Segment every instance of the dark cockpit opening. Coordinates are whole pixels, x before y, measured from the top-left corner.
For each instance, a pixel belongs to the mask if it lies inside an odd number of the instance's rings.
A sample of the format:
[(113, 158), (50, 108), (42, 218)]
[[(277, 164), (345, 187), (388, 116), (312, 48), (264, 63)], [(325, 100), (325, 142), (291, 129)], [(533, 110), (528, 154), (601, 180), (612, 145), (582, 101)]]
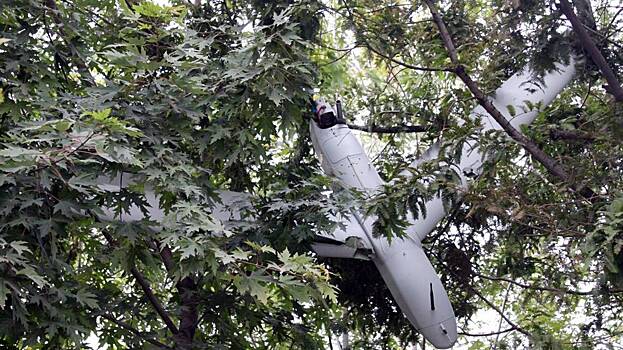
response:
[(324, 129), (330, 128), (338, 124), (346, 124), (344, 119), (342, 110), (341, 101), (337, 99), (336, 104), (336, 110), (333, 109), (330, 104), (322, 102), (315, 103), (314, 113), (314, 119), (317, 124), (319, 128)]

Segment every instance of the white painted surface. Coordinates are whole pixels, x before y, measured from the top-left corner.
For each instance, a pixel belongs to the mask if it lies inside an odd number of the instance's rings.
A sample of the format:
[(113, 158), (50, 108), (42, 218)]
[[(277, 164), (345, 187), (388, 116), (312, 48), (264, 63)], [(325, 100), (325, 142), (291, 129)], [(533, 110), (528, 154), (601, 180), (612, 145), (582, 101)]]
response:
[[(439, 348), (451, 348), (457, 338), (457, 333), (455, 316), (445, 290), (421, 246), (421, 240), (434, 229), (446, 214), (441, 198), (437, 197), (426, 203), (426, 216), (415, 219), (410, 216), (406, 239), (396, 239), (391, 244), (384, 237), (376, 238), (371, 235), (371, 228), (375, 218), (365, 218), (354, 212), (365, 235), (360, 239), (369, 241), (374, 251), (374, 261), (400, 308), (414, 326), (430, 343)], [(373, 194), (382, 186), (383, 182), (356, 138), (344, 124), (322, 130), (311, 120), (310, 127), (313, 145), (326, 173), (339, 179), (344, 186), (356, 188)], [(515, 129), (531, 123), (536, 117), (571, 81), (575, 73), (574, 61), (567, 65), (557, 64), (558, 70), (547, 73), (542, 82), (536, 83), (532, 72), (527, 68), (514, 75), (497, 90), (492, 98), (493, 103)], [(464, 145), (458, 168), (463, 186), (468, 187), (468, 174), (480, 174), (484, 158), (477, 145), (477, 141), (471, 140)], [(479, 106), (470, 113), (470, 119), (482, 119), (483, 131), (502, 128)], [(424, 162), (438, 157), (439, 144), (434, 144), (422, 157), (411, 164), (412, 169)], [(407, 169), (400, 176), (411, 176)], [(362, 235), (360, 231), (345, 234)]]
[[(360, 226), (360, 230), (347, 233), (360, 236), (361, 241), (369, 241), (374, 251), (373, 260), (399, 307), (418, 331), (437, 348), (449, 348), (454, 344), (457, 338), (456, 322), (453, 310), (445, 290), (421, 246), (419, 239), (415, 239), (410, 236), (404, 239), (396, 239), (390, 244), (385, 237), (373, 237), (372, 232), (373, 217), (362, 217), (356, 210), (353, 214)], [(359, 142), (346, 125), (339, 125), (326, 129), (321, 129), (311, 120), (310, 127), (313, 144), (317, 154), (321, 157), (323, 168), (328, 175), (335, 176), (345, 186), (359, 189), (373, 194), (384, 184)], [(432, 202), (431, 209), (435, 209), (436, 202)], [(320, 255), (324, 252), (316, 250)]]
[[(162, 228), (156, 223), (161, 223), (165, 220), (166, 214), (160, 206), (160, 196), (150, 187), (146, 186), (144, 193), (144, 198), (147, 203), (146, 209), (147, 215), (145, 215), (139, 206), (133, 204), (127, 210), (117, 214), (114, 208), (106, 207), (101, 207), (103, 214), (99, 218), (110, 221), (132, 222), (144, 220), (149, 220), (155, 223), (152, 228), (158, 232)], [(249, 195), (244, 193), (228, 191), (218, 191), (213, 201), (211, 215), (213, 219), (220, 221), (224, 224), (224, 227), (232, 226), (244, 220), (242, 216), (242, 212), (251, 205)], [(120, 192), (122, 188), (126, 188), (135, 181), (133, 175), (128, 173), (123, 173), (112, 178), (108, 176), (100, 176), (97, 180), (101, 190), (109, 192)]]
[[(522, 126), (532, 123), (540, 111), (544, 110), (554, 99), (572, 80), (575, 75), (575, 61), (572, 60), (568, 65), (556, 64), (558, 70), (548, 72), (543, 79), (543, 84), (537, 84), (537, 80), (529, 69), (525, 69), (515, 74), (499, 88), (491, 99), (493, 103), (514, 128), (518, 129)], [(441, 198), (437, 197), (426, 203), (427, 217), (416, 220), (410, 218), (411, 225), (408, 230), (408, 234), (421, 240), (434, 230), (437, 224), (446, 214)], [(476, 140), (469, 140), (464, 146), (457, 171), (461, 178), (462, 183), (467, 189), (468, 181), (467, 173), (480, 174), (485, 156), (480, 152)], [(482, 119), (483, 131), (492, 130), (501, 130), (501, 126), (479, 105), (470, 114), (470, 119)], [(435, 143), (421, 157), (410, 164), (409, 168), (417, 168), (422, 163), (436, 158), (439, 153), (439, 143)], [(411, 176), (408, 168), (399, 174), (406, 177)], [(535, 108), (529, 109), (528, 104), (533, 104)], [(511, 115), (510, 110), (514, 110), (516, 115)]]

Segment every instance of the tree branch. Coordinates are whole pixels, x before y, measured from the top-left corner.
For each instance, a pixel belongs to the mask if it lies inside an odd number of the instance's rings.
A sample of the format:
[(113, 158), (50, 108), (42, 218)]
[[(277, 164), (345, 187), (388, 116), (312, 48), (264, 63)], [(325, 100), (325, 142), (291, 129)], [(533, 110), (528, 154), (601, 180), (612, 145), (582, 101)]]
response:
[(112, 316), (105, 314), (97, 314), (100, 316), (114, 323), (120, 327), (131, 332), (136, 335), (148, 342), (158, 347), (165, 349), (172, 349), (172, 348), (152, 338), (148, 337), (144, 334), (138, 330), (126, 323), (122, 321), (116, 319)]
[[(533, 337), (531, 333), (520, 327), (509, 319), (501, 310), (490, 301), (486, 298), (477, 290), (474, 287), (467, 285), (476, 295), (490, 307), (498, 313), (511, 327), (525, 335), (529, 338), (532, 339)], [(427, 1), (429, 0), (424, 0)]]
[[(512, 288), (512, 284), (509, 284), (506, 290), (504, 301), (502, 305), (502, 312), (504, 312), (505, 311), (508, 300), (509, 295)], [(502, 325), (502, 319), (500, 319), (498, 323), (498, 328), (494, 343), (494, 345), (492, 350), (497, 350), (497, 348), (499, 340), (500, 332)]]
[[(132, 267), (130, 271), (133, 276), (141, 287), (147, 298), (166, 325), (169, 330), (174, 334), (179, 333), (177, 328), (168, 314), (160, 302), (157, 297), (153, 292), (148, 282), (140, 271), (136, 267)], [(104, 236), (110, 245), (114, 247), (118, 245), (112, 236), (108, 232), (103, 232)]]
[(617, 102), (623, 102), (623, 89), (616, 76), (601, 53), (581, 22), (576, 15), (570, 3), (566, 0), (559, 0), (559, 7), (563, 13), (571, 23), (572, 27), (579, 38), (579, 40), (583, 47), (589, 54), (594, 62), (600, 70), (608, 84), (607, 91), (612, 94)]
[(61, 161), (67, 159), (86, 145), (87, 142), (92, 139), (96, 132), (91, 132), (74, 148), (59, 157), (54, 159), (48, 158), (48, 163), (39, 166), (33, 171), (39, 171), (55, 165)]
[(402, 125), (389, 127), (385, 127), (374, 125), (363, 125), (347, 124), (350, 129), (373, 133), (387, 134), (398, 133), (418, 133), (427, 131), (431, 129), (431, 127), (421, 126)]
[(515, 327), (511, 327), (506, 329), (502, 330), (485, 333), (471, 333), (462, 331), (457, 333), (460, 335), (474, 337), (483, 337), (497, 335), (506, 333), (517, 330)]
[(439, 29), (442, 40), (448, 52), (452, 63), (455, 65), (454, 72), (464, 83), (478, 102), (495, 120), (510, 137), (517, 142), (552, 174), (565, 183), (573, 190), (575, 190), (586, 198), (590, 198), (594, 196), (593, 191), (588, 188), (574, 184), (569, 174), (564, 170), (562, 166), (542, 150), (531, 140), (519, 131), (515, 129), (499, 110), (495, 107), (491, 101), (471, 78), (466, 71), (464, 66), (459, 62), (457, 52), (446, 26), (432, 0), (424, 0), (430, 10), (434, 21)]
[(176, 283), (176, 287), (181, 300), (181, 311), (179, 328), (180, 332), (176, 337), (176, 342), (180, 349), (192, 349), (192, 344), (197, 325), (198, 325), (198, 310), (199, 298), (197, 295), (197, 283), (190, 277), (185, 277)]
[(573, 4), (577, 9), (577, 16), (586, 28), (592, 31), (596, 31), (597, 27), (592, 7), (590, 0), (573, 0)]
[(342, 52), (339, 56), (332, 60), (326, 63), (321, 64), (318, 66), (322, 67), (333, 64), (334, 63), (340, 60), (351, 53), (352, 51), (353, 50), (359, 46), (355, 46), (351, 48)]
[(171, 273), (173, 268), (172, 253), (171, 249), (167, 246), (162, 247), (158, 241), (154, 240), (155, 245), (158, 250), (159, 254), (168, 273)]
[(64, 29), (64, 24), (60, 16), (59, 10), (55, 0), (45, 0), (44, 3), (45, 7), (47, 7), (55, 23), (59, 29), (59, 35), (63, 40), (66, 44), (70, 51), (76, 65), (79, 71), (81, 71), (84, 76), (84, 81), (87, 86), (95, 86), (95, 80), (90, 71), (88, 67), (80, 55), (76, 47), (66, 37), (66, 33)]
[(394, 58), (386, 55), (377, 50), (367, 43), (364, 45), (371, 51), (379, 56), (389, 60), (392, 62), (404, 67), (415, 70), (431, 72), (453, 72), (452, 68), (425, 67), (412, 65)]
[(173, 334), (177, 334), (178, 330), (177, 328), (152, 290), (149, 283), (142, 274), (135, 268), (137, 267), (132, 267), (130, 271), (136, 280), (143, 290), (146, 296), (154, 308), (163, 320), (168, 328)]
[[(500, 277), (496, 277), (488, 276), (480, 274), (476, 274), (478, 277), (489, 280), (494, 281), (500, 281), (507, 282), (525, 289), (528, 289), (540, 291), (544, 291), (557, 293), (564, 294), (576, 295), (580, 296), (591, 295), (595, 292), (591, 291), (581, 291), (565, 289), (554, 288), (550, 287), (536, 286), (526, 284), (515, 281), (511, 279)], [(623, 289), (612, 289), (607, 291), (608, 294), (614, 294), (623, 293)]]
[(534, 339), (533, 338), (532, 334), (515, 323), (508, 318), (501, 310), (485, 297), (475, 288), (465, 281), (463, 277), (458, 275), (456, 272), (451, 269), (447, 268), (447, 265), (437, 252), (427, 250), (428, 253), (434, 255), (441, 264), (446, 268), (448, 272), (460, 281), (464, 286), (470, 290), (490, 307), (495, 311), (507, 322), (509, 326), (525, 335), (530, 339)]
[(562, 140), (581, 141), (587, 143), (595, 141), (596, 136), (590, 133), (584, 131), (578, 130), (549, 129), (549, 133), (550, 137), (554, 140)]
[[(179, 328), (179, 332), (175, 338), (176, 344), (182, 349), (191, 349), (194, 336), (199, 320), (198, 309), (199, 299), (197, 295), (197, 291), (198, 287), (196, 282), (190, 277), (186, 277), (176, 282), (176, 288), (181, 301), (181, 311)], [(168, 273), (171, 274), (173, 269), (173, 257), (171, 249), (167, 246), (162, 246), (155, 240), (155, 244), (159, 252), (162, 261)]]

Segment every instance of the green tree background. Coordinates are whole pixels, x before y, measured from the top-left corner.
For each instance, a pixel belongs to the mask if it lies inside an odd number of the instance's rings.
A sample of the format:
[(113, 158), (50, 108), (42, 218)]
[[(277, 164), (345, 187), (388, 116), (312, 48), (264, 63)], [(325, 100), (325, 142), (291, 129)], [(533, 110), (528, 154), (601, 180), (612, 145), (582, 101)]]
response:
[[(426, 3), (384, 0), (292, 1), (233, 0), (156, 3), (133, 0), (5, 0), (0, 5), (0, 346), (9, 349), (84, 349), (93, 338), (110, 349), (144, 348), (209, 349), (329, 349), (347, 333), (351, 348), (402, 348), (423, 342), (394, 303), (372, 262), (319, 258), (308, 247), (315, 233), (336, 228), (329, 215), (357, 206), (386, 219), (377, 226), (379, 235), (399, 236), (406, 213), (418, 210), (417, 202), (441, 192), (450, 213), (424, 244), (446, 287), (459, 319), (460, 343), (467, 348), (621, 349), (623, 290), (623, 113), (615, 87), (595, 61), (557, 2), (535, 0), (439, 1), (435, 5), (457, 49), (453, 60)], [(412, 179), (399, 182), (371, 201), (349, 192), (326, 196), (334, 183), (321, 172), (308, 135), (309, 99), (316, 88), (325, 96), (342, 96), (349, 125), (358, 130), (383, 178), (390, 180), (433, 143), (442, 142), (441, 157), (418, 168)], [(487, 95), (526, 64), (541, 73), (573, 55), (583, 56), (575, 82), (522, 133), (567, 172), (567, 178), (557, 177), (502, 131), (481, 133), (476, 122), (463, 122), (479, 101), (458, 75), (460, 65)], [(623, 6), (615, 1), (574, 1), (575, 11), (589, 36), (615, 74), (622, 69)], [(168, 216), (158, 230), (150, 221), (127, 223), (97, 219), (103, 204), (121, 213), (132, 205), (145, 206), (145, 189), (155, 189)], [(451, 167), (463, 142), (476, 137), (490, 160), (467, 192), (460, 187)], [(212, 214), (220, 190), (249, 192), (253, 222), (227, 229)], [(105, 192), (98, 185), (99, 177), (132, 172), (136, 183), (121, 192)], [(493, 324), (493, 332), (480, 330)]]

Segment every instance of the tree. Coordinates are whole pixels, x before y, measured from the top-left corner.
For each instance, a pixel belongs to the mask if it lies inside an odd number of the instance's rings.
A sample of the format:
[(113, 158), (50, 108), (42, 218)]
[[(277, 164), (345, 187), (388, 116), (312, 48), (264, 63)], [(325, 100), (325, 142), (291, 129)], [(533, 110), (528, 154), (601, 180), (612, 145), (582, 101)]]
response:
[[(318, 347), (321, 335), (334, 294), (326, 268), (301, 249), (288, 250), (312, 231), (297, 217), (323, 203), (316, 189), (325, 185), (310, 164), (290, 171), (295, 162), (292, 149), (281, 150), (276, 140), (295, 139), (312, 76), (303, 35), (314, 35), (313, 21), (307, 25), (314, 2), (301, 4), (249, 2), (162, 6), (147, 2), (41, 2), (19, 1), (2, 5), (2, 83), (1, 218), (2, 280), (0, 284), (1, 336), (4, 346), (20, 348), (80, 348), (93, 331), (100, 343), (115, 348), (141, 347), (178, 348)], [(223, 227), (211, 214), (217, 188), (252, 191), (255, 211), (265, 213), (250, 227)], [(117, 209), (120, 215), (132, 204), (144, 206), (144, 188), (156, 189), (171, 220), (159, 227), (143, 223), (102, 222), (95, 215), (103, 204)], [(135, 174), (138, 180), (130, 189), (116, 193), (103, 191), (98, 185), (101, 175), (113, 176), (121, 171)], [(276, 226), (268, 219), (282, 206), (299, 204), (296, 212)], [(287, 181), (285, 175), (296, 176), (297, 172), (307, 178)], [(286, 240), (280, 238), (294, 230), (299, 232)]]
[[(420, 199), (442, 192), (451, 213), (425, 244), (447, 287), (462, 328), (462, 342), (474, 349), (494, 347), (593, 348), (621, 342), (623, 281), (621, 103), (615, 101), (613, 90), (598, 86), (621, 70), (621, 10), (611, 2), (574, 2), (577, 21), (569, 32), (569, 8), (544, 1), (467, 1), (413, 2), (353, 0), (327, 1), (194, 1), (159, 5), (146, 1), (8, 0), (0, 11), (0, 341), (7, 348), (83, 348), (90, 336), (112, 348), (330, 348), (339, 333), (348, 333), (354, 348), (401, 348), (421, 340), (396, 306), (372, 264), (315, 257), (308, 245), (315, 233), (337, 227), (328, 214), (359, 206), (386, 218), (382, 233), (401, 235), (399, 222)], [(417, 168), (412, 179), (400, 181), (372, 201), (346, 191), (327, 196), (334, 183), (321, 173), (307, 134), (308, 99), (316, 86), (323, 95), (342, 95), (349, 123), (363, 129), (362, 138), (378, 154), (374, 161), (384, 178), (390, 179), (434, 142), (442, 141), (441, 157)], [(529, 142), (567, 174), (559, 177), (533, 153), (501, 132), (479, 133), (478, 123), (462, 123), (466, 115), (505, 79), (528, 63), (539, 72), (582, 52), (588, 37), (613, 73), (604, 79), (602, 61), (584, 57), (576, 82), (528, 128), (521, 130)], [(472, 137), (490, 154), (484, 172), (467, 192), (460, 187), (451, 166), (457, 149)], [(156, 190), (167, 213), (165, 223), (104, 221), (97, 215), (102, 205), (114, 208), (120, 215), (132, 205), (145, 206), (145, 190)], [(220, 190), (249, 192), (248, 221), (225, 227), (212, 213)], [(119, 193), (101, 190), (101, 178), (132, 172), (135, 183)], [(492, 331), (477, 331), (483, 308), (496, 315)]]
[[(621, 233), (616, 219), (620, 190), (620, 104), (613, 101), (612, 90), (597, 87), (603, 78), (588, 54), (580, 66), (581, 72), (575, 83), (529, 127), (521, 131), (527, 138), (515, 137), (513, 130), (481, 134), (465, 117), (477, 103), (492, 113), (485, 98), (506, 78), (528, 63), (537, 71), (551, 69), (554, 61), (566, 61), (572, 52), (581, 56), (586, 43), (585, 36), (561, 29), (569, 25), (559, 6), (548, 2), (500, 2), (426, 1), (412, 4), (353, 1), (339, 1), (328, 7), (336, 16), (334, 35), (325, 35), (323, 46), (331, 49), (319, 55), (324, 73), (340, 79), (327, 80), (323, 88), (341, 93), (352, 116), (375, 128), (407, 125), (419, 127), (419, 133), (372, 135), (383, 146), (376, 162), (389, 180), (402, 168), (434, 142), (442, 142), (441, 159), (420, 166), (411, 181), (395, 184), (374, 209), (393, 218), (413, 207), (413, 200), (438, 192), (446, 194), (450, 215), (429, 240), (429, 253), (436, 258), (458, 315), (463, 318), (465, 342), (474, 348), (506, 346), (516, 348), (530, 344), (548, 348), (588, 348), (619, 343), (620, 325), (617, 315), (620, 309)], [(620, 45), (619, 17), (606, 1), (595, 8), (596, 26), (584, 28), (613, 71), (620, 71), (621, 57), (609, 50)], [(487, 167), (467, 193), (458, 185), (451, 166), (464, 141), (478, 137), (480, 147), (489, 150)], [(396, 314), (374, 312), (375, 306), (354, 308), (363, 314), (350, 327), (367, 329), (379, 324), (392, 325), (385, 335), (407, 340), (409, 329)], [(479, 308), (501, 313), (498, 331), (478, 331)], [(590, 4), (576, 0), (581, 20), (590, 24)], [(339, 281), (342, 299), (349, 299), (350, 294)], [(364, 289), (377, 290), (374, 279)], [(382, 299), (382, 287), (375, 295)], [(363, 336), (362, 344), (371, 341)]]

